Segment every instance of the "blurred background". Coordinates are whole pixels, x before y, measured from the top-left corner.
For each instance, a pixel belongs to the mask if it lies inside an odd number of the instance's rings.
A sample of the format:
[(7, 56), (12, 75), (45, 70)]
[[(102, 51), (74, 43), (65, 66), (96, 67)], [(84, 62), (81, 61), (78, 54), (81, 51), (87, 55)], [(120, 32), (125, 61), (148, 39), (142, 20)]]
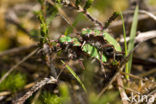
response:
[[(39, 22), (35, 13), (35, 12), (40, 10), (40, 6), (37, 0), (0, 0), (0, 51), (2, 51), (6, 50), (10, 48), (21, 46), (26, 46), (31, 45), (35, 43), (39, 34)], [(123, 11), (129, 8), (129, 1), (127, 0), (94, 0), (93, 6), (89, 9), (89, 13), (94, 17), (100, 21), (104, 23), (113, 12), (114, 11)], [(62, 34), (64, 34), (66, 30), (69, 26), (63, 18), (59, 16), (56, 16), (52, 21), (52, 22), (49, 27), (49, 34), (51, 38), (52, 39), (56, 39)], [(76, 21), (77, 23), (75, 27), (79, 30), (86, 27), (93, 27), (94, 25), (80, 13), (76, 13), (74, 10), (62, 8), (66, 11), (65, 12), (70, 18), (73, 22)], [(152, 10), (156, 9), (156, 0), (145, 0), (150, 8), (151, 9), (152, 7)]]

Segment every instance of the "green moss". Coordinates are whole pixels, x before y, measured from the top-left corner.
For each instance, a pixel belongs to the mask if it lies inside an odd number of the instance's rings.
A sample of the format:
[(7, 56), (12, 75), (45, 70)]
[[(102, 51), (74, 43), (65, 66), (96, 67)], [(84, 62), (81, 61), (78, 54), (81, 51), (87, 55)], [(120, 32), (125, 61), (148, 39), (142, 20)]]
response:
[(62, 98), (57, 96), (58, 95), (52, 94), (49, 92), (45, 91), (40, 95), (39, 99), (34, 103), (37, 104), (64, 104), (62, 102)]
[(69, 91), (68, 86), (66, 83), (61, 83), (59, 86), (60, 93), (62, 98), (61, 100), (63, 103), (64, 104), (70, 104), (70, 102), (71, 100)]
[(89, 98), (90, 104), (109, 104), (107, 103), (112, 104), (121, 104), (119, 97), (119, 92), (113, 91), (109, 91), (111, 92), (107, 92), (102, 96), (98, 99), (94, 99), (98, 96), (94, 93), (91, 93), (89, 96)]
[(0, 85), (0, 91), (8, 90), (9, 91), (16, 92), (18, 90), (22, 89), (26, 83), (26, 78), (25, 74), (19, 73), (11, 73)]

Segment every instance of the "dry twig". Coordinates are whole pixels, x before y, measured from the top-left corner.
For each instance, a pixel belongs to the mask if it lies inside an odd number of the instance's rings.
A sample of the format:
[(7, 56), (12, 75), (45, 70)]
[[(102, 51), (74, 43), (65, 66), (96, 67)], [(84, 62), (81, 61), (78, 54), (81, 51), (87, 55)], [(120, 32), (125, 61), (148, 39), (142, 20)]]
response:
[(57, 82), (57, 78), (56, 80), (55, 78), (51, 76), (50, 78), (45, 78), (42, 80), (36, 83), (25, 95), (21, 97), (17, 100), (12, 103), (15, 104), (23, 104), (31, 95), (32, 97), (32, 94), (42, 87), (47, 84), (55, 84)]
[(148, 82), (156, 84), (156, 82), (155, 82), (145, 79), (142, 78), (132, 74), (123, 72), (120, 72), (120, 73), (125, 75), (129, 75), (129, 76), (134, 78), (137, 79), (144, 81), (148, 81)]
[(143, 13), (147, 15), (152, 18), (152, 19), (156, 21), (156, 16), (152, 13), (148, 11), (143, 10), (139, 10), (140, 13)]
[[(154, 99), (155, 101), (156, 97), (156, 90), (153, 91), (153, 92), (148, 95), (148, 96), (152, 96), (148, 99)], [(150, 101), (152, 102), (148, 102), (147, 104), (154, 104), (154, 102)]]
[[(154, 29), (153, 31), (149, 31), (140, 33), (138, 35), (135, 39), (135, 42), (141, 42), (146, 41), (150, 39), (156, 38), (156, 31)], [(130, 37), (127, 37), (126, 39), (127, 43), (130, 39)], [(123, 43), (124, 41), (123, 37), (120, 41), (121, 42)]]
[[(128, 97), (124, 89), (123, 88), (123, 84), (122, 80), (121, 75), (118, 75), (117, 80), (118, 87), (122, 101), (123, 104), (129, 104), (127, 100)], [(120, 86), (121, 86), (121, 87), (120, 88)]]
[[(156, 16), (154, 15), (156, 12), (152, 12), (154, 13), (144, 10), (139, 10), (140, 15), (141, 14), (144, 14), (148, 16), (154, 20), (156, 21)], [(135, 12), (131, 10), (127, 10), (127, 12), (126, 10), (124, 14), (130, 14)]]

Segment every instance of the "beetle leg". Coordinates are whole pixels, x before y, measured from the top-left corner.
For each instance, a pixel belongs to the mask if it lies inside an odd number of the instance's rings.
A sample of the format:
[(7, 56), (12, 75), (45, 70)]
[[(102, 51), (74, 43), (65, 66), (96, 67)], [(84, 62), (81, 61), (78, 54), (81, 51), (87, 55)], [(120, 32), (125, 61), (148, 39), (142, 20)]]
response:
[(80, 65), (85, 71), (85, 65), (84, 67), (83, 60), (82, 59), (78, 59), (79, 63), (80, 61)]
[(102, 52), (98, 52), (100, 53), (100, 64), (103, 74), (104, 72), (104, 77), (106, 77), (106, 73), (104, 67), (102, 60)]
[(113, 52), (113, 59), (116, 60), (116, 54), (117, 53)]
[(70, 46), (70, 44), (67, 44), (65, 48), (65, 52), (68, 52), (68, 50)]
[(86, 41), (84, 41), (81, 47), (81, 50), (82, 48), (86, 43)]

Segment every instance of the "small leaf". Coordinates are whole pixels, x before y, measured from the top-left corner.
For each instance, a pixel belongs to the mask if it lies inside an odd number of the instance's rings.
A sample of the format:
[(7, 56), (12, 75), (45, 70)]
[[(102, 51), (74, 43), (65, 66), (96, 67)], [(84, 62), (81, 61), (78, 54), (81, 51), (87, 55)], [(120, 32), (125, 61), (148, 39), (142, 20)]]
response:
[(85, 6), (84, 5), (84, 10), (86, 10), (86, 9), (90, 8), (90, 7), (92, 4), (94, 0), (87, 0)]

